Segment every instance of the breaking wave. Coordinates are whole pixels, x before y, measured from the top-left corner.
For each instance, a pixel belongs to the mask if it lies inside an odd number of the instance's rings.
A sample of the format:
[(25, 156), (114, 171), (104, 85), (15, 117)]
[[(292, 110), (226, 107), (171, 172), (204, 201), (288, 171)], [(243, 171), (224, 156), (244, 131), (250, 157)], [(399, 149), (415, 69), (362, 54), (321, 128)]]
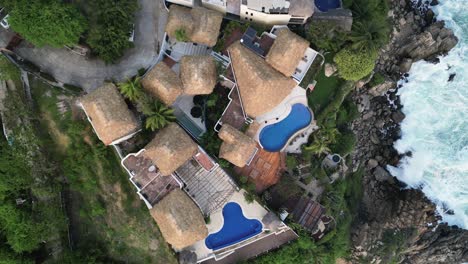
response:
[[(407, 83), (402, 81), (403, 88), (398, 89), (404, 113), (406, 117), (401, 125), (401, 139), (396, 142), (394, 146), (400, 153), (411, 152), (411, 155), (402, 159), (397, 167), (389, 167), (390, 172), (410, 187), (422, 189), (426, 196), (436, 203), (438, 210), (444, 222), (468, 229), (468, 2), (464, 0), (443, 0), (433, 9), (437, 15), (439, 20), (445, 20), (447, 26), (453, 30), (459, 39), (458, 45), (446, 56), (440, 58), (440, 63), (436, 64), (420, 62), (413, 65)], [(449, 82), (449, 77), (455, 73), (453, 81)]]

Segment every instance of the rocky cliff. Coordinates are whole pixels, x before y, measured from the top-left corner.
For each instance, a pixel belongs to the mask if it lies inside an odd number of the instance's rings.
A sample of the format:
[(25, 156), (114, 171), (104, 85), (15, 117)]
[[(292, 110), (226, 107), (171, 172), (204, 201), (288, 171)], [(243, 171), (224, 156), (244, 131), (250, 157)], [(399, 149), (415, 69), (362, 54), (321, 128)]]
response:
[(353, 129), (359, 139), (353, 158), (353, 166), (355, 170), (360, 166), (366, 168), (363, 181), (364, 193), (358, 219), (353, 228), (352, 237), (354, 249), (353, 256), (356, 264), (364, 260), (374, 263), (386, 263), (392, 261), (399, 263), (460, 263), (468, 261), (468, 231), (438, 223), (439, 218), (435, 211), (435, 205), (428, 200), (421, 191), (402, 189), (403, 185), (390, 175), (386, 169), (386, 165), (396, 165), (401, 157), (393, 148), (393, 144), (400, 136), (399, 124), (405, 117), (401, 110), (398, 97), (396, 93), (398, 80), (406, 77), (412, 63), (422, 59), (437, 63), (436, 57), (446, 53), (456, 45), (458, 40), (451, 30), (444, 27), (444, 21), (435, 21), (433, 12), (427, 8), (430, 2), (413, 4), (409, 1), (392, 1), (392, 10), (389, 15), (393, 22), (394, 30), (389, 44), (382, 49), (376, 69), (387, 77), (387, 81), (375, 87), (365, 86), (354, 93), (354, 98), (361, 113), (360, 118), (353, 123)]

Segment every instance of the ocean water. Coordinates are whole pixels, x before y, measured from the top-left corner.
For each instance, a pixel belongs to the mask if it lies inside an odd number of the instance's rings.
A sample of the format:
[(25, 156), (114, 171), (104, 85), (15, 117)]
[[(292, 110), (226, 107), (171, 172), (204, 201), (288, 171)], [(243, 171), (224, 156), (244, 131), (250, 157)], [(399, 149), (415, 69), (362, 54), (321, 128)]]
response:
[[(402, 137), (393, 145), (401, 153), (411, 151), (412, 155), (403, 159), (397, 167), (388, 167), (391, 173), (412, 188), (420, 188), (430, 199), (436, 203), (443, 221), (451, 225), (457, 225), (462, 228), (468, 229), (468, 0), (439, 0), (440, 4), (433, 9), (438, 16), (438, 20), (445, 20), (447, 26), (453, 30), (459, 39), (458, 45), (445, 57), (440, 57), (440, 63), (435, 65), (425, 62), (420, 62), (413, 65), (407, 83), (401, 82), (403, 87), (398, 90), (406, 119), (401, 124)], [(456, 74), (452, 82), (448, 82), (450, 74)]]

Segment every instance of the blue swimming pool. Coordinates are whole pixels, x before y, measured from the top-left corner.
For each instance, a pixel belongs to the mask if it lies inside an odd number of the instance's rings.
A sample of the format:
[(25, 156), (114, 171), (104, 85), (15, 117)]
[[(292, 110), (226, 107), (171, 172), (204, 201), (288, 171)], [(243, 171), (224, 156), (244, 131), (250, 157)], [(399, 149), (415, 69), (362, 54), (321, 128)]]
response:
[(220, 231), (216, 233), (210, 234), (205, 240), (205, 245), (210, 249), (215, 250), (226, 247), (242, 241), (255, 235), (260, 233), (262, 230), (262, 226), (261, 222), (255, 219), (247, 219), (243, 214), (242, 209), (238, 203), (231, 202), (226, 204), (223, 208), (222, 213), (224, 220), (224, 224)]
[(292, 136), (298, 131), (308, 126), (312, 120), (312, 114), (308, 107), (302, 104), (293, 104), (291, 111), (287, 117), (279, 122), (271, 125), (265, 126), (261, 131), (259, 135), (259, 139), (260, 143), (265, 150), (272, 152), (280, 151), (286, 144), (290, 138)]
[(341, 7), (341, 1), (339, 0), (315, 0), (315, 5), (320, 11), (325, 12), (329, 11), (331, 9), (336, 9)]

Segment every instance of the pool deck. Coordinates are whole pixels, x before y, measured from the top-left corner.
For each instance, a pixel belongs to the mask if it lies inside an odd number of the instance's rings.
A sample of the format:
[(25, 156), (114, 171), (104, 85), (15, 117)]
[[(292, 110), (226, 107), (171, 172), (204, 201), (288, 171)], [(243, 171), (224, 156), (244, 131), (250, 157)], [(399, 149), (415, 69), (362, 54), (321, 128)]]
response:
[[(296, 86), (292, 91), (279, 105), (274, 108), (269, 112), (263, 115), (256, 118), (255, 120), (259, 125), (257, 132), (254, 137), (255, 140), (260, 143), (259, 137), (260, 133), (264, 127), (280, 122), (288, 116), (291, 111), (292, 105), (300, 103), (308, 107), (308, 103), (307, 99), (306, 90), (299, 86)], [(286, 146), (288, 146), (292, 138), (297, 136), (297, 132), (293, 137), (291, 137)], [(307, 129), (302, 129), (303, 132)], [(283, 148), (284, 151), (287, 148)]]
[[(281, 232), (288, 228), (280, 221), (272, 226), (266, 226), (266, 223), (262, 221), (268, 213), (268, 211), (258, 203), (255, 201), (249, 204), (245, 200), (244, 196), (245, 190), (241, 190), (233, 193), (229, 200), (225, 203), (234, 202), (240, 205), (244, 216), (249, 219), (256, 219), (262, 222), (263, 230), (270, 228), (273, 234), (278, 231)], [(212, 250), (206, 247), (205, 240), (198, 241), (188, 248), (196, 253), (199, 260), (214, 258), (215, 256), (237, 251), (242, 246), (258, 243), (255, 241), (261, 239), (270, 234), (261, 231), (261, 233), (245, 240), (221, 249), (216, 250)], [(222, 210), (218, 210), (210, 215), (210, 223), (206, 225), (209, 235), (220, 231), (224, 223), (224, 219), (222, 214)]]

